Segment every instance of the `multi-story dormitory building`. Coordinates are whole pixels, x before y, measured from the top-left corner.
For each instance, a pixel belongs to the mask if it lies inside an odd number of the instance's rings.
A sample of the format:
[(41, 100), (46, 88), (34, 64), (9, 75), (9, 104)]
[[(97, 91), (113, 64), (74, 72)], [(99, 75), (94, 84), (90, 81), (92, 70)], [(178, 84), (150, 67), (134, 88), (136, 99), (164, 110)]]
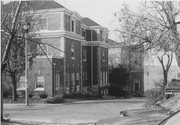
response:
[[(41, 49), (37, 46), (38, 50), (40, 54), (35, 58), (32, 66), (28, 72), (28, 85), (29, 93), (35, 94), (46, 93), (50, 96), (61, 95), (69, 93), (81, 92), (85, 93), (100, 94), (108, 94), (107, 85), (108, 87), (108, 48), (107, 41), (108, 37), (107, 30), (95, 22), (88, 18), (81, 17), (77, 12), (71, 11), (54, 1), (31, 1), (31, 5), (32, 3), (36, 9), (35, 17), (41, 15), (38, 24), (38, 31), (41, 40), (44, 44), (41, 46), (46, 54), (43, 53)], [(18, 85), (18, 90), (22, 90), (24, 86), (23, 77), (22, 77)]]

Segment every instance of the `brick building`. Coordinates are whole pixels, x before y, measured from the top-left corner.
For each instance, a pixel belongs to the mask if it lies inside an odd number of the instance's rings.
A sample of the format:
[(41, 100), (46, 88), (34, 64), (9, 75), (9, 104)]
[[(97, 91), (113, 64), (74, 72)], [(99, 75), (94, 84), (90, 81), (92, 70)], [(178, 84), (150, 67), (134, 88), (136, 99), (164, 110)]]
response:
[[(88, 18), (83, 18), (76, 12), (71, 11), (54, 1), (31, 1), (30, 3), (36, 8), (36, 12), (34, 16), (40, 17), (37, 23), (36, 29), (38, 29), (39, 37), (42, 43), (37, 48), (39, 55), (35, 58), (32, 66), (28, 72), (28, 88), (30, 93), (37, 95), (41, 93), (46, 93), (50, 96), (61, 95), (71, 93), (79, 92), (95, 94), (108, 94), (107, 85), (108, 87), (108, 48), (107, 41), (108, 37), (107, 30), (95, 22)], [(20, 79), (17, 90), (24, 90), (24, 76)]]

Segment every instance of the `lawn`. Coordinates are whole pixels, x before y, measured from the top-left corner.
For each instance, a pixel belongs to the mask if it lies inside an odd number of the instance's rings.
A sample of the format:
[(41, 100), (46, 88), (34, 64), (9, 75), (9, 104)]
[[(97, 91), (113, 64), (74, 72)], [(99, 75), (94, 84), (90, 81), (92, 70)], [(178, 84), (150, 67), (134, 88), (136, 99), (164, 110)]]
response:
[(140, 99), (134, 98), (132, 99), (126, 99), (106, 100), (96, 100), (82, 101), (78, 101), (73, 103), (55, 104), (34, 104), (30, 106), (26, 106), (22, 104), (4, 104), (4, 113), (5, 113), (9, 114), (9, 118), (12, 120), (27, 121), (42, 122), (58, 124), (63, 123), (75, 124), (76, 123), (91, 123), (96, 122), (102, 119), (110, 118), (119, 116), (119, 112), (123, 110), (128, 110), (133, 109), (142, 108), (145, 101), (144, 97)]

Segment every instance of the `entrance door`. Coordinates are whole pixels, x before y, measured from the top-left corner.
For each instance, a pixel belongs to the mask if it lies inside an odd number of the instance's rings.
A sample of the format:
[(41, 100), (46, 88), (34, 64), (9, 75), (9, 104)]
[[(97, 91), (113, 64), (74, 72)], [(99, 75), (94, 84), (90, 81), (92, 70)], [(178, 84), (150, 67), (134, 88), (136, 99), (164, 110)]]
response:
[(139, 91), (139, 83), (135, 83), (135, 92)]

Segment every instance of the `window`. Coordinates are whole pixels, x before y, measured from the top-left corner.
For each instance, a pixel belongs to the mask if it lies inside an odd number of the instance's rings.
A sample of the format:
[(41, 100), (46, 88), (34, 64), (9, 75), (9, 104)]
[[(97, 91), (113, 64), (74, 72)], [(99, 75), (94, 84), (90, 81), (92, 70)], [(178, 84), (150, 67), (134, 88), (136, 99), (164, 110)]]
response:
[(86, 39), (86, 30), (84, 29), (82, 29), (82, 35), (84, 38), (85, 41)]
[(66, 87), (69, 87), (70, 85), (70, 74), (68, 73), (66, 73)]
[(105, 77), (105, 72), (103, 72), (103, 85), (107, 84), (106, 83), (106, 77), (105, 79), (106, 75)]
[(102, 85), (102, 74), (101, 70), (99, 75), (100, 83), (100, 88)]
[(71, 21), (71, 31), (74, 32), (75, 32), (75, 20), (73, 18)]
[(47, 30), (47, 26), (48, 28), (47, 23), (47, 19), (45, 18), (41, 18), (39, 21), (39, 29), (42, 30)]
[(76, 80), (79, 80), (79, 73), (76, 73)]
[(73, 87), (75, 84), (75, 73), (72, 73), (71, 76), (71, 80)]
[(25, 89), (26, 87), (25, 81), (25, 77), (23, 76), (21, 76), (19, 81), (17, 85), (17, 88), (20, 89)]
[(76, 73), (76, 85), (79, 85), (79, 73)]
[(97, 34), (97, 31), (96, 30), (92, 30), (92, 34), (93, 40), (91, 41), (97, 41), (97, 36), (98, 38)]
[(83, 61), (86, 61), (86, 50), (83, 50)]
[(70, 74), (68, 73), (66, 73), (66, 93), (68, 94), (70, 91), (69, 86), (70, 88)]
[(91, 41), (92, 40), (91, 37), (91, 30), (86, 30), (86, 41)]
[(36, 88), (44, 88), (44, 76), (37, 76)]
[(69, 70), (69, 63), (67, 63), (67, 68), (65, 69)]
[(85, 72), (83, 72), (83, 77), (82, 75), (84, 81), (85, 79)]
[(101, 73), (102, 83), (102, 87), (104, 83), (103, 72), (103, 70)]
[(65, 14), (65, 28), (68, 32), (69, 31), (71, 30), (70, 25), (70, 16)]
[(108, 33), (107, 35), (106, 31), (103, 31), (102, 34), (102, 41), (105, 42), (106, 42), (107, 38)]
[(81, 33), (81, 24), (80, 20), (76, 20), (76, 33), (79, 34)]
[(52, 54), (49, 52), (49, 50), (48, 45), (43, 44), (39, 44), (38, 49), (38, 51), (39, 55), (44, 56), (44, 55), (48, 55), (48, 56)]
[(135, 92), (139, 90), (139, 83), (135, 83)]
[(86, 75), (85, 76), (86, 81), (88, 79), (87, 72), (85, 72)]
[(74, 52), (74, 45), (72, 43), (71, 48), (71, 58), (74, 59), (75, 59)]
[(107, 74), (107, 72), (105, 72), (105, 73), (106, 85), (108, 85)]
[(56, 74), (56, 93), (60, 88), (60, 74)]
[(105, 62), (105, 52), (103, 50), (102, 53), (103, 62)]

